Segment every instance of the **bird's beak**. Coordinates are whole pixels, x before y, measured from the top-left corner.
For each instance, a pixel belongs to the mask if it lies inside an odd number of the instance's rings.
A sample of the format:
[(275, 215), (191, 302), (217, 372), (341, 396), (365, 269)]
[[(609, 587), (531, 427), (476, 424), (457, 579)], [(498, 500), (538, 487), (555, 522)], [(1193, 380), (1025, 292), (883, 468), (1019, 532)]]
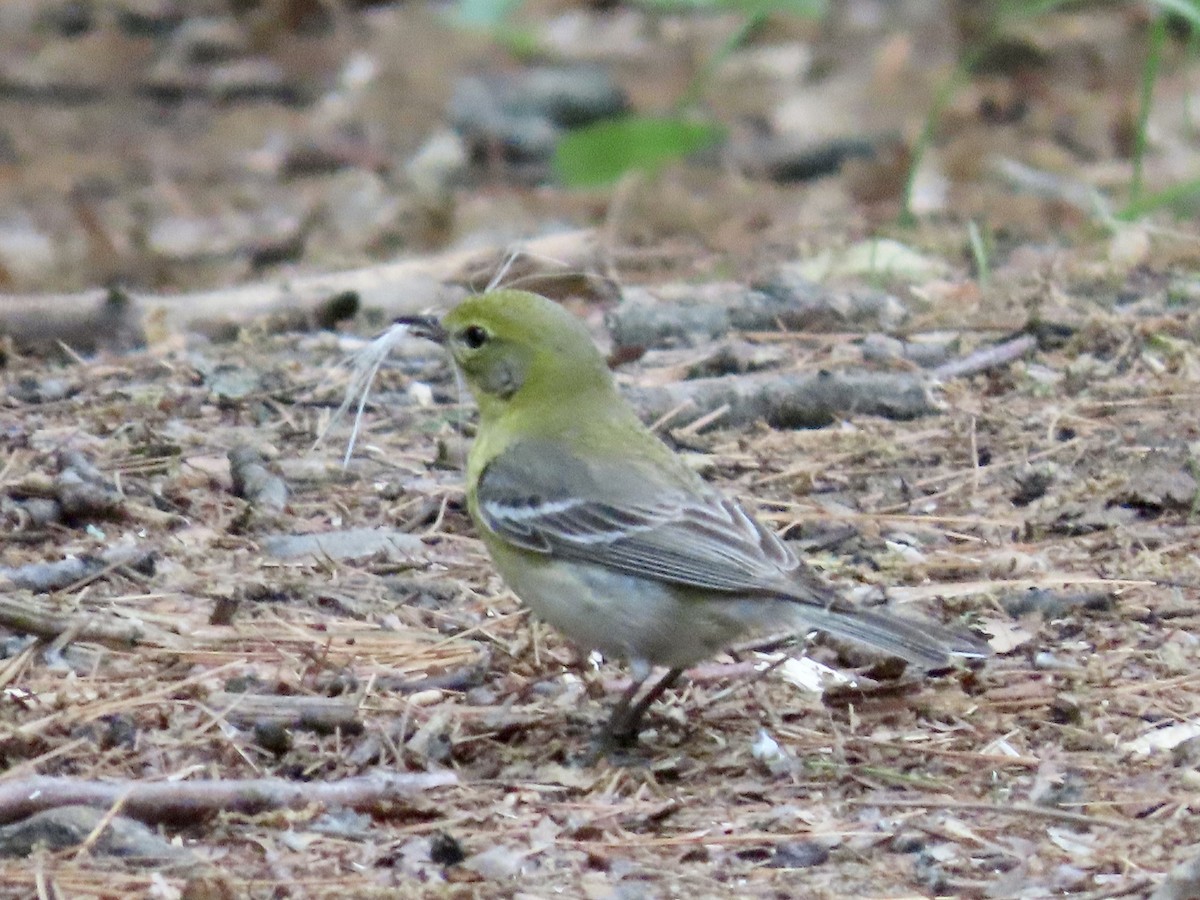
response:
[(395, 319), (393, 323), (408, 326), (411, 333), (416, 336), (427, 339), (439, 344), (444, 344), (448, 336), (447, 331), (435, 316), (403, 316)]

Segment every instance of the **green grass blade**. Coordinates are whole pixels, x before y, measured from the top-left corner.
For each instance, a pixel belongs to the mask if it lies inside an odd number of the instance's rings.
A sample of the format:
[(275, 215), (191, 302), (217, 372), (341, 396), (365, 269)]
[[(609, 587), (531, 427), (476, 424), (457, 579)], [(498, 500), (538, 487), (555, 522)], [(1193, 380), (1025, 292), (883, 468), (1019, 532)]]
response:
[[(1121, 221), (1133, 221), (1149, 213), (1165, 208), (1182, 207), (1200, 200), (1200, 178), (1172, 185), (1160, 191), (1144, 194), (1134, 199), (1116, 214), (1116, 218)], [(1194, 210), (1190, 213), (1185, 210), (1185, 215), (1195, 215)]]
[(1164, 46), (1169, 32), (1166, 16), (1159, 16), (1152, 22), (1146, 59), (1143, 66), (1139, 102), (1138, 118), (1133, 151), (1132, 162), (1133, 168), (1130, 189), (1131, 203), (1137, 204), (1143, 190), (1144, 160), (1148, 143), (1147, 130), (1148, 121), (1153, 103), (1153, 93), (1160, 67)]

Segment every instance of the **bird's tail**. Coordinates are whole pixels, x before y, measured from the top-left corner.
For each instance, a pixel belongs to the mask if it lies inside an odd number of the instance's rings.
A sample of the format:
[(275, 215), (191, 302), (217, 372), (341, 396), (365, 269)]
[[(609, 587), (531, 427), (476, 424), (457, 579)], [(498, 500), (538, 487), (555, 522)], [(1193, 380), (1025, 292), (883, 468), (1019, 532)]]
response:
[(824, 607), (803, 603), (796, 606), (797, 619), (804, 628), (823, 631), (836, 637), (858, 642), (902, 659), (925, 670), (949, 667), (955, 659), (981, 659), (990, 655), (990, 650), (984, 642), (972, 636), (926, 620), (905, 617), (884, 610), (865, 607), (830, 606)]

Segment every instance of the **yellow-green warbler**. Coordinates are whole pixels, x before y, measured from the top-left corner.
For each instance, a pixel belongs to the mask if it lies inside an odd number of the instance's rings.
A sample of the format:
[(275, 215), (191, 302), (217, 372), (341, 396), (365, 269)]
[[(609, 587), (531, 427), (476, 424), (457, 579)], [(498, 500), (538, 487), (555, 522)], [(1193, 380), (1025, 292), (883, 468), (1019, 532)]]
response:
[[(869, 645), (928, 670), (949, 665), (953, 657), (983, 657), (988, 651), (979, 641), (929, 622), (911, 620), (849, 603), (794, 555), (775, 534), (705, 482), (646, 427), (619, 394), (605, 362), (581, 321), (552, 301), (528, 292), (499, 290), (468, 298), (442, 318), (398, 319), (414, 333), (445, 345), (477, 400), (481, 419), (468, 462), (467, 506), (503, 579), (532, 611), (585, 648), (631, 660), (635, 682), (613, 712), (608, 731), (617, 740), (635, 737), (644, 711), (689, 666), (746, 636), (779, 630), (820, 630)], [(670, 670), (633, 703), (655, 664)]]

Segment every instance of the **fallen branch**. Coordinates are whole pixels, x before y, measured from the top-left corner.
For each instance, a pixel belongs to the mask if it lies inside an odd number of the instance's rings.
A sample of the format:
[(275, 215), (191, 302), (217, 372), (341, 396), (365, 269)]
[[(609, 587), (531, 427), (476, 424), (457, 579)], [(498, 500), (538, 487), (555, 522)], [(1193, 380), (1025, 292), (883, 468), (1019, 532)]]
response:
[(773, 374), (697, 379), (653, 387), (632, 387), (624, 391), (645, 421), (658, 421), (675, 413), (694, 419), (725, 409), (716, 420), (723, 427), (738, 427), (762, 420), (776, 429), (819, 427), (851, 414), (874, 415), (904, 421), (940, 411), (926, 377), (907, 373), (843, 373), (821, 372), (813, 374)]
[[(31, 520), (46, 524), (61, 522), (72, 524), (79, 521), (101, 519), (135, 519), (157, 527), (168, 527), (180, 523), (181, 517), (135, 500), (125, 495), (80, 452), (64, 451), (57, 460), (58, 473), (53, 476), (34, 471), (3, 490), (19, 504), (26, 507)], [(45, 501), (37, 505), (30, 505), (30, 500)]]
[(1008, 365), (1037, 348), (1037, 339), (1031, 335), (1023, 335), (940, 365), (927, 373), (820, 372), (813, 374), (760, 374), (691, 379), (652, 387), (630, 387), (624, 392), (648, 423), (687, 415), (691, 420), (710, 416), (723, 427), (739, 427), (761, 420), (778, 429), (821, 427), (849, 414), (874, 415), (897, 420), (906, 420), (936, 413), (942, 410), (934, 395), (935, 382), (971, 375)]
[[(463, 292), (449, 285), (483, 283), (500, 268), (509, 249), (493, 248), (481, 250), (460, 250), (437, 256), (392, 262), (358, 269), (172, 296), (96, 290), (60, 295), (0, 295), (0, 335), (8, 335), (21, 345), (43, 346), (63, 342), (82, 353), (102, 348), (127, 348), (143, 341), (148, 328), (222, 336), (248, 323), (274, 317), (298, 327), (330, 327), (366, 308), (377, 310), (387, 319), (449, 307)], [(596, 271), (599, 267), (594, 231), (579, 230), (536, 239), (523, 245), (523, 268), (538, 266), (540, 270), (565, 271), (573, 273)], [(532, 276), (518, 273), (515, 277), (526, 287)]]
[(785, 267), (753, 288), (733, 283), (701, 285), (671, 285), (649, 290), (641, 288), (626, 288), (624, 302), (607, 316), (606, 322), (616, 348), (694, 345), (725, 336), (732, 331), (841, 331), (857, 326), (892, 328), (909, 314), (896, 297), (875, 291), (853, 291), (837, 292), (800, 278)]
[(125, 649), (146, 642), (165, 648), (177, 647), (181, 642), (177, 636), (141, 622), (126, 620), (100, 613), (64, 613), (58, 606), (34, 598), (0, 595), (0, 625), (14, 632), (33, 635), (49, 641), (69, 633), (74, 641), (88, 641)]
[(130, 102), (138, 98), (148, 98), (162, 104), (177, 104), (192, 100), (215, 104), (254, 100), (265, 100), (287, 105), (298, 106), (313, 99), (301, 84), (288, 80), (273, 67), (238, 64), (212, 68), (194, 65), (189, 66), (171, 61), (171, 65), (164, 70), (116, 84), (80, 81), (58, 75), (47, 77), (40, 73), (21, 71), (19, 66), (0, 73), (0, 98), (27, 103), (67, 105)]
[(1071, 206), (1085, 215), (1092, 216), (1105, 223), (1113, 221), (1113, 214), (1109, 204), (1100, 191), (1083, 181), (1033, 167), (1013, 159), (1001, 156), (992, 158), (988, 165), (989, 174), (1003, 183), (1006, 189)]
[(301, 808), (315, 804), (331, 807), (349, 807), (360, 811), (386, 813), (391, 806), (420, 791), (459, 783), (456, 775), (449, 771), (422, 773), (379, 773), (332, 782), (299, 782), (276, 778), (237, 780), (206, 780), (150, 783), (138, 781), (99, 782), (63, 777), (39, 776), (0, 783), (0, 823), (17, 820), (49, 808), (68, 805), (80, 805), (110, 807), (120, 801), (123, 815), (149, 823), (194, 823), (198, 818), (222, 812), (234, 812), (250, 815), (283, 808)]

